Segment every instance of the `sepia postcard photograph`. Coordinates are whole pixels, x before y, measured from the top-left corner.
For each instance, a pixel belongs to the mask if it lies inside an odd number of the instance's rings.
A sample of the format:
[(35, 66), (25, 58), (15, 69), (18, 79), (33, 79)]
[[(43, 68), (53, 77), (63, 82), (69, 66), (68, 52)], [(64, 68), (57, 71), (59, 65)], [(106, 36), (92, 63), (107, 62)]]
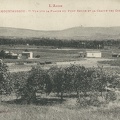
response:
[(118, 0), (0, 0), (0, 120), (120, 120), (120, 1)]

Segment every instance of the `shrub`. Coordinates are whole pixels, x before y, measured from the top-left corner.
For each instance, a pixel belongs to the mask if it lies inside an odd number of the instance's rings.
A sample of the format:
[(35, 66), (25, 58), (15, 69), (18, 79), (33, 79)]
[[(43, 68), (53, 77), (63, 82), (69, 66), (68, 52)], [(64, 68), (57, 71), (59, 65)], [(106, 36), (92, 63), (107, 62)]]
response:
[(93, 106), (97, 106), (97, 107), (101, 105), (101, 103), (98, 98), (98, 94), (94, 93), (96, 94), (90, 94), (90, 95), (86, 97), (87, 96), (82, 96), (77, 99), (77, 102), (80, 108), (81, 107)]
[(108, 102), (115, 101), (117, 98), (117, 96), (115, 92), (114, 91), (111, 91), (107, 92), (105, 98), (107, 103)]
[(101, 103), (98, 98), (98, 94), (96, 93), (92, 94), (90, 94), (89, 106), (90, 105), (95, 106), (99, 107), (97, 106), (100, 106)]

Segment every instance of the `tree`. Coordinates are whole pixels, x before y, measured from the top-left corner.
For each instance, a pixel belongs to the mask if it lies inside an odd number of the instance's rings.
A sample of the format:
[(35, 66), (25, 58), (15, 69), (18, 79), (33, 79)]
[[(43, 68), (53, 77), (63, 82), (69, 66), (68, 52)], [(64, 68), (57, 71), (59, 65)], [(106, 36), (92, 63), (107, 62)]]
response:
[(1, 50), (0, 55), (1, 58), (4, 59), (6, 55), (4, 50)]
[(10, 73), (11, 84), (12, 92), (16, 94), (17, 98), (20, 98), (18, 97), (23, 98), (24, 96), (24, 91), (27, 81), (28, 78), (30, 73), (28, 72), (16, 72), (14, 73)]
[(52, 84), (53, 82), (53, 92), (57, 92), (58, 96), (60, 92), (60, 97), (62, 101), (63, 99), (63, 95), (64, 93), (69, 91), (71, 89), (70, 84), (71, 86), (70, 81), (69, 72), (67, 68), (59, 67), (61, 68), (55, 67), (54, 67), (50, 69), (50, 76), (52, 77), (49, 77), (53, 80)]
[(28, 103), (35, 102), (36, 100), (36, 94), (38, 91), (45, 92), (49, 94), (51, 92), (52, 88), (51, 86), (52, 86), (49, 75), (48, 76), (48, 72), (47, 70), (43, 70), (42, 68), (38, 66), (38, 67), (31, 68), (33, 69), (30, 71), (30, 74), (27, 80), (27, 82), (25, 86), (24, 85), (23, 94), (23, 99), (28, 101), (26, 102)]
[[(104, 71), (102, 67), (99, 67), (95, 69), (93, 74), (92, 75), (92, 82), (90, 83), (92, 83), (91, 87), (92, 85), (92, 90), (96, 91), (101, 92), (101, 97), (104, 90), (105, 92), (105, 88), (106, 88), (108, 83), (110, 83), (112, 76), (110, 76), (107, 72), (106, 74), (105, 69)], [(115, 80), (113, 79), (112, 79), (113, 81)]]
[(10, 94), (11, 91), (10, 82), (9, 76), (8, 67), (6, 64), (1, 61), (0, 62), (0, 95), (6, 94)]

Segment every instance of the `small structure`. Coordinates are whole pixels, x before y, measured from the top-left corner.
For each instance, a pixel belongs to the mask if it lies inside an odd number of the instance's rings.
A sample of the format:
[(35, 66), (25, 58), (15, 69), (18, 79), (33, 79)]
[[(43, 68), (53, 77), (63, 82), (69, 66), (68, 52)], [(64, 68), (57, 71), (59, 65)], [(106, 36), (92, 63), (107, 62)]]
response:
[(26, 51), (22, 52), (22, 58), (25, 59), (32, 59), (33, 57), (33, 52), (29, 52)]
[(118, 57), (119, 56), (118, 53), (112, 53), (112, 57)]
[(80, 51), (82, 52), (77, 52), (79, 53), (79, 57), (86, 57), (86, 55), (84, 51)]
[(101, 58), (102, 56), (102, 55), (101, 51), (86, 51), (86, 57), (93, 58)]
[(16, 54), (10, 51), (6, 51), (2, 50), (0, 53), (0, 58), (11, 59), (19, 59), (19, 56)]
[(119, 52), (118, 57), (120, 57), (120, 53)]
[(10, 57), (12, 59), (20, 59), (19, 56), (19, 55), (12, 53)]
[(120, 57), (120, 53), (112, 53), (112, 57)]

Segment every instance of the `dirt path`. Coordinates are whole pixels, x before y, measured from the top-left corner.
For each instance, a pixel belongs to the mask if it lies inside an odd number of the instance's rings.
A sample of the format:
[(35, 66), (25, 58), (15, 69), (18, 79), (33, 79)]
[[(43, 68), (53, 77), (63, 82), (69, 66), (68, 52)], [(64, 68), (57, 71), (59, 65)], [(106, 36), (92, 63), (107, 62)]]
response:
[[(61, 66), (67, 66), (73, 64), (78, 65), (82, 65), (86, 67), (92, 67), (103, 66), (103, 65), (98, 63), (98, 61), (103, 61), (108, 60), (110, 59), (96, 58), (87, 58), (84, 60), (79, 61), (65, 62), (57, 62), (56, 65)], [(104, 66), (105, 66), (105, 65), (104, 64)]]

